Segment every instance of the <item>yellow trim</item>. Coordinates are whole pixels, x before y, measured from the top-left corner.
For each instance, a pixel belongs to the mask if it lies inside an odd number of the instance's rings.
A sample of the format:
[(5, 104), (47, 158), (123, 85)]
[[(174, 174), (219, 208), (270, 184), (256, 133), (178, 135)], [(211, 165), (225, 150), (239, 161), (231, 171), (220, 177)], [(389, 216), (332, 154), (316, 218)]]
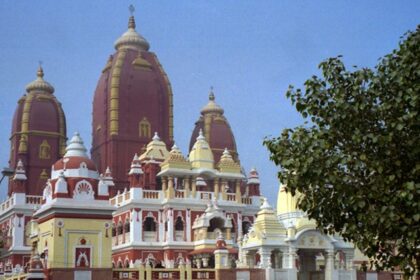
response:
[(18, 151), (20, 153), (26, 153), (28, 148), (27, 143), (27, 134), (29, 127), (29, 115), (31, 104), (32, 98), (33, 100), (34, 94), (32, 93), (28, 93), (27, 97), (25, 98), (21, 123), (21, 132), (22, 134), (20, 140)]
[(125, 56), (126, 56), (127, 50), (122, 49), (118, 51), (116, 61), (114, 66), (112, 70), (111, 79), (111, 87), (109, 104), (109, 119), (110, 135), (118, 135), (119, 127), (119, 97), (120, 77), (121, 71)]
[(172, 91), (171, 84), (166, 73), (163, 68), (156, 56), (154, 53), (153, 55), (161, 72), (167, 85), (169, 108), (169, 139), (172, 143), (173, 139), (173, 131), (174, 127), (173, 122), (173, 95)]

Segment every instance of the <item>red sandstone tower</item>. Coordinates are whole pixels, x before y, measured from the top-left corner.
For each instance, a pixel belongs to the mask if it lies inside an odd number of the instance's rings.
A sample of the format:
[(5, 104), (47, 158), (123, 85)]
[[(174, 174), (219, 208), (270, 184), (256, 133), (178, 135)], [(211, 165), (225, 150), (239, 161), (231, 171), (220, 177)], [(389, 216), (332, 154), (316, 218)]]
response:
[(27, 85), (26, 89), (27, 93), (18, 101), (18, 105), (14, 114), (12, 125), (12, 130), (10, 139), (11, 143), (11, 148), (9, 164), (10, 168), (16, 168), (18, 161), (21, 160), (26, 171), (27, 178), (24, 189), (14, 190), (14, 184), (10, 183), (8, 191), (9, 196), (14, 192), (23, 192), (29, 195), (41, 195), (47, 179), (49, 178), (52, 164), (64, 155), (66, 143), (66, 125), (65, 116), (60, 103), (53, 94), (54, 90), (53, 86), (43, 79), (44, 74), (41, 66), (37, 73), (37, 79)]
[(104, 172), (109, 166), (115, 181), (115, 188), (111, 192), (115, 192), (128, 186), (127, 175), (129, 171), (131, 161), (135, 153), (141, 153), (141, 149), (151, 141), (153, 135), (156, 131), (169, 148), (173, 141), (173, 107), (171, 86), (167, 76), (154, 53), (149, 51), (149, 44), (135, 29), (135, 21), (133, 15), (129, 19), (128, 29), (115, 43), (116, 52), (110, 57), (100, 77), (95, 93), (93, 103), (92, 140), (91, 155), (100, 172)]
[(219, 161), (226, 147), (236, 162), (238, 159), (238, 155), (235, 138), (228, 121), (224, 115), (224, 110), (215, 101), (215, 96), (211, 88), (209, 95), (209, 102), (201, 110), (201, 115), (195, 125), (190, 141), (189, 150), (191, 150), (199, 134), (199, 131), (202, 130), (207, 141), (213, 153), (215, 162)]

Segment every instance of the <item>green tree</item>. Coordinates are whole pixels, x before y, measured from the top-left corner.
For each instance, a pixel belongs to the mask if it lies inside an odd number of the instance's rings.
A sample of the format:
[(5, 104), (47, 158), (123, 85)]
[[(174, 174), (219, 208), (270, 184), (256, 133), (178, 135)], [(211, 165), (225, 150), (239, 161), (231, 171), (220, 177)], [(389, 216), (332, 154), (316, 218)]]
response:
[(314, 76), (306, 81), (304, 91), (290, 86), (286, 94), (298, 111), (306, 120), (303, 125), (283, 131), (279, 137), (263, 141), (271, 154), (270, 159), (281, 168), (277, 176), (292, 194), (303, 193), (298, 205), (327, 233), (337, 233), (352, 242), (370, 258), (377, 269), (389, 269), (398, 266), (403, 270), (406, 276), (413, 275), (415, 270), (419, 271), (420, 261), (420, 131), (420, 25), (415, 32), (409, 32), (402, 38), (398, 48), (380, 60), (374, 69), (356, 68), (351, 71), (346, 69), (340, 57), (328, 59), (319, 64), (323, 77)]

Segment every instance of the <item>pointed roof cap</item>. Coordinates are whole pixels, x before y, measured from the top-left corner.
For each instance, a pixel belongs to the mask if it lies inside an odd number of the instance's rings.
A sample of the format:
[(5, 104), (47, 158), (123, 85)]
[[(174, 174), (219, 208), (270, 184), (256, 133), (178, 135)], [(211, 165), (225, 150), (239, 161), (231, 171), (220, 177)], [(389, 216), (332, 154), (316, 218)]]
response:
[(147, 145), (146, 151), (142, 154), (140, 155), (139, 159), (140, 161), (147, 160), (155, 160), (163, 162), (166, 158), (169, 153), (169, 152), (166, 147), (166, 145), (159, 137), (157, 132), (156, 131), (152, 139)]
[(25, 171), (22, 160), (20, 158), (16, 166), (15, 174), (13, 178), (13, 180), (25, 180), (27, 179)]
[(223, 108), (220, 107), (215, 101), (215, 96), (213, 91), (213, 87), (210, 88), (209, 97), (209, 102), (202, 108), (201, 113), (201, 114), (214, 113), (223, 114), (224, 112)]
[(28, 93), (32, 91), (37, 91), (52, 94), (54, 91), (54, 87), (49, 83), (43, 79), (44, 75), (43, 69), (41, 65), (40, 65), (37, 72), (37, 79), (33, 81), (26, 86), (26, 90)]
[(148, 51), (150, 47), (150, 46), (146, 39), (142, 36), (135, 30), (136, 26), (135, 19), (133, 15), (134, 11), (134, 9), (133, 5), (130, 5), (129, 10), (130, 8), (131, 15), (129, 18), (128, 26), (128, 30), (117, 39), (114, 45), (117, 50), (129, 48), (130, 49), (132, 49), (144, 51)]
[(196, 139), (196, 141), (191, 150), (189, 156), (189, 160), (191, 163), (193, 168), (198, 168), (213, 169), (214, 159), (214, 157), (209, 145), (205, 138), (201, 129), (200, 128), (199, 135)]
[(67, 147), (66, 148), (66, 152), (64, 156), (65, 157), (71, 157), (73, 156), (84, 157), (88, 158), (87, 154), (87, 150), (84, 145), (83, 141), (78, 132), (75, 132)]
[(248, 184), (260, 184), (259, 175), (255, 167), (253, 167), (250, 171), (248, 177), (247, 185)]

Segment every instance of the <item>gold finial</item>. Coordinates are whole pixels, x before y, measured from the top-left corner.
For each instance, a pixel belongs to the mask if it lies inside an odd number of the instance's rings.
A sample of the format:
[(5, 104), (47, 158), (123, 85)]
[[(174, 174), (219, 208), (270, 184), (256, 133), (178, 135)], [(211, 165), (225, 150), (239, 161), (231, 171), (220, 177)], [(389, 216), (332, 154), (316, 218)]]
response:
[(213, 91), (213, 86), (210, 87), (209, 99), (210, 101), (214, 101), (215, 99), (215, 97)]
[(130, 16), (128, 26), (130, 28), (135, 29), (136, 27), (134, 16), (135, 7), (131, 4), (129, 7)]
[(43, 78), (44, 74), (42, 66), (43, 62), (41, 61), (39, 61), (39, 67), (37, 73), (37, 77), (42, 78)]

